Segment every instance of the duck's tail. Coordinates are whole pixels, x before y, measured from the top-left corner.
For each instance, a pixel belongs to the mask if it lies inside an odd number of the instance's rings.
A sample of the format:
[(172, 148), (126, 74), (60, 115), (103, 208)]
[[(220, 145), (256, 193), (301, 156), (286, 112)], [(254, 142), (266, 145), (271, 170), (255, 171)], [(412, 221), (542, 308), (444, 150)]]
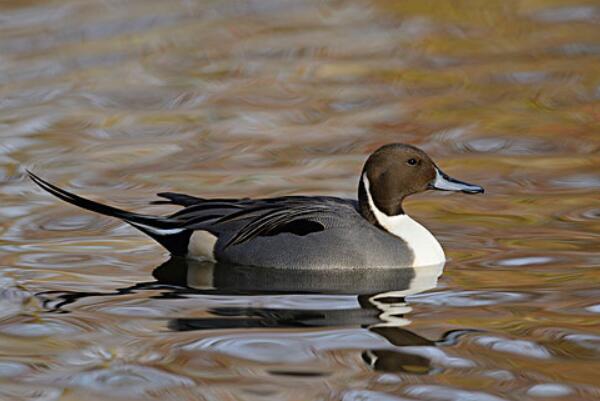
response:
[(108, 216), (119, 218), (149, 236), (168, 250), (172, 255), (179, 256), (186, 256), (189, 242), (192, 231), (182, 226), (182, 222), (168, 217), (139, 214), (130, 212), (84, 198), (64, 190), (44, 180), (27, 170), (29, 177), (44, 190), (64, 201), (88, 210)]

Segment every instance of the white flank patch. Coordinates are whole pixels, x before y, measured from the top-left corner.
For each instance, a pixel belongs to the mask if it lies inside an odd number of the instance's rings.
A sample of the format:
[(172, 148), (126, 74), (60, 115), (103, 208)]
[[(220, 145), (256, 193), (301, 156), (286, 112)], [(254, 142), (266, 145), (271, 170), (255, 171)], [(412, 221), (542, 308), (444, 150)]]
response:
[(189, 241), (188, 248), (188, 256), (196, 259), (207, 260), (207, 261), (216, 262), (214, 254), (214, 248), (217, 241), (217, 237), (209, 232), (207, 231), (194, 231), (191, 236)]
[(445, 262), (445, 255), (441, 246), (434, 236), (423, 226), (405, 214), (389, 216), (378, 209), (375, 204), (370, 193), (370, 189), (368, 177), (366, 173), (361, 177), (367, 194), (369, 206), (379, 224), (388, 232), (404, 240), (414, 253), (413, 267), (434, 265)]

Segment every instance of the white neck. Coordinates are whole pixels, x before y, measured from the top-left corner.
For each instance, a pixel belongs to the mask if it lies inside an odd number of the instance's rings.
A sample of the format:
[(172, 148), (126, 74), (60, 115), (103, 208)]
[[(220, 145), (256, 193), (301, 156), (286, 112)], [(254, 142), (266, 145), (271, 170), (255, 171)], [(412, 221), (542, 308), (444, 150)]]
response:
[(404, 240), (413, 252), (414, 256), (413, 267), (434, 265), (445, 262), (445, 257), (444, 252), (441, 246), (434, 236), (423, 226), (405, 214), (389, 216), (384, 213), (377, 208), (372, 198), (370, 191), (370, 183), (365, 172), (362, 177), (362, 181), (367, 195), (369, 207), (378, 223), (388, 232)]

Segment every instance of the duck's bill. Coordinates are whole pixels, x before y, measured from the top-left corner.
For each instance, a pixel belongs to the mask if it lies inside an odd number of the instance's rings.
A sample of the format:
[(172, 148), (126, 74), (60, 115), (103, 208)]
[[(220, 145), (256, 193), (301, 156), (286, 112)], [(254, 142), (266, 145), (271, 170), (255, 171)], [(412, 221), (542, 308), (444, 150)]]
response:
[(460, 181), (450, 177), (444, 173), (440, 170), (436, 168), (436, 176), (433, 182), (430, 184), (430, 188), (432, 189), (444, 191), (456, 191), (471, 194), (483, 193), (485, 189), (480, 186)]

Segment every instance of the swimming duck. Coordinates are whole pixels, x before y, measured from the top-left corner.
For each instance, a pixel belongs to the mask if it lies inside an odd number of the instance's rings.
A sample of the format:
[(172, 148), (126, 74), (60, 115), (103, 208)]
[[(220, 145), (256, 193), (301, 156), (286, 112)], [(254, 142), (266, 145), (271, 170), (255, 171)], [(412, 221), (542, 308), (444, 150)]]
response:
[(402, 208), (402, 202), (408, 196), (429, 190), (456, 191), (471, 194), (484, 193), (482, 187), (453, 179), (443, 173), (425, 152), (411, 145), (396, 143), (382, 146), (370, 155), (364, 165), (359, 180), (357, 200), (326, 196), (292, 196), (258, 199), (206, 199), (184, 194), (167, 192), (156, 194), (163, 199), (152, 203), (184, 206), (178, 212), (167, 216), (155, 216), (130, 212), (87, 199), (61, 189), (28, 171), (29, 177), (43, 189), (65, 201), (92, 211), (121, 219), (149, 236), (174, 255), (232, 264), (292, 269), (381, 268), (414, 267), (435, 265), (446, 261), (442, 246), (427, 229), (407, 215)]

